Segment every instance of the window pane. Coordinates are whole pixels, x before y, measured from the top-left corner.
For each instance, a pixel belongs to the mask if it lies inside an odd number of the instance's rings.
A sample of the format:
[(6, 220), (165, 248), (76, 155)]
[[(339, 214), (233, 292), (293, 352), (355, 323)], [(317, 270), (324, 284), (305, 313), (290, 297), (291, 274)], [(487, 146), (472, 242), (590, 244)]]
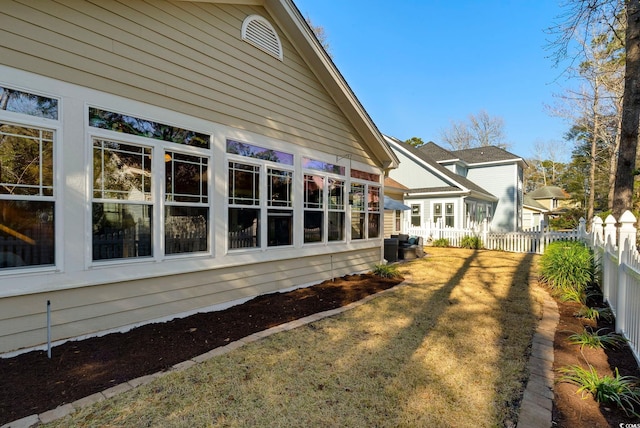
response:
[(365, 238), (364, 234), (365, 216), (365, 212), (359, 212), (352, 210), (351, 233), (351, 238), (354, 240), (361, 239)]
[(0, 194), (53, 196), (53, 132), (42, 129), (5, 124), (0, 124)]
[(323, 194), (324, 180), (322, 176), (304, 175), (304, 208), (323, 208)]
[(56, 120), (58, 119), (58, 100), (29, 93), (11, 89), (0, 86), (0, 104), (4, 110), (28, 115), (38, 117)]
[(289, 165), (293, 165), (293, 155), (288, 153), (264, 148), (257, 146), (231, 140), (227, 140), (227, 153), (275, 162)]
[(304, 216), (304, 243), (321, 242), (323, 239), (323, 212), (319, 211), (305, 211)]
[(454, 204), (452, 203), (449, 203), (445, 204), (445, 209), (446, 215), (453, 215), (454, 213)]
[(180, 202), (207, 203), (208, 199), (207, 194), (207, 172), (208, 162), (207, 158), (172, 152), (165, 152), (165, 165), (166, 173), (165, 177), (166, 189), (166, 200)]
[(411, 222), (412, 226), (415, 226), (419, 227), (421, 222), (421, 216), (420, 207), (422, 207), (418, 204), (412, 204), (411, 207)]
[(344, 181), (328, 178), (329, 186), (329, 209), (334, 210), (345, 210), (344, 193)]
[(50, 265), (55, 264), (54, 227), (54, 202), (0, 200), (0, 269), (19, 267)]
[(210, 148), (210, 137), (209, 135), (164, 124), (136, 117), (90, 107), (88, 112), (89, 116), (89, 125), (93, 127), (115, 131), (133, 135), (139, 136), (202, 148)]
[(95, 139), (93, 163), (94, 197), (102, 199), (119, 199), (124, 200), (151, 201), (151, 149), (139, 146), (111, 141)]
[(93, 203), (93, 260), (100, 260), (145, 257), (152, 257), (152, 206), (146, 205), (115, 203)]
[(369, 211), (378, 211), (380, 210), (379, 201), (379, 189), (378, 187), (370, 186), (369, 188), (368, 203), (368, 207)]
[(303, 160), (303, 168), (319, 170), (320, 171), (333, 173), (341, 175), (345, 175), (345, 167), (337, 165), (304, 157)]
[(229, 203), (241, 205), (259, 205), (259, 181), (260, 167), (258, 166), (229, 162)]
[(351, 172), (351, 177), (374, 182), (379, 182), (380, 176), (377, 174), (370, 173), (352, 169)]
[(368, 238), (375, 238), (380, 236), (380, 214), (376, 213), (369, 213), (368, 230)]
[(351, 186), (351, 191), (349, 196), (350, 198), (350, 203), (353, 211), (365, 211), (365, 185), (361, 184), (357, 184), (353, 183)]
[(292, 245), (293, 242), (292, 237), (293, 213), (291, 210), (268, 210), (268, 245), (273, 246)]
[(269, 206), (278, 207), (292, 207), (292, 171), (284, 171), (272, 169), (269, 169), (268, 174), (269, 174), (268, 181), (269, 189), (268, 202)]
[(328, 214), (329, 223), (328, 230), (328, 241), (343, 241), (345, 238), (345, 212), (340, 212), (330, 211)]
[(236, 208), (229, 208), (229, 249), (244, 248), (252, 248), (260, 246), (259, 238), (260, 234), (259, 225), (260, 209)]
[(169, 206), (165, 208), (165, 254), (171, 254), (200, 252), (207, 251), (208, 247), (208, 227), (209, 209), (206, 207), (189, 207)]

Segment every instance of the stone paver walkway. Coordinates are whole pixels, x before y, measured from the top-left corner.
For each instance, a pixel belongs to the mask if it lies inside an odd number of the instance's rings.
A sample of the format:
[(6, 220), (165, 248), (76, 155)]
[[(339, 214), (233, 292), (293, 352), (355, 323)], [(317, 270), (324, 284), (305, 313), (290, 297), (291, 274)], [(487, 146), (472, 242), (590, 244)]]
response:
[(554, 381), (553, 369), (554, 355), (554, 337), (559, 320), (558, 305), (545, 290), (545, 300), (543, 306), (543, 316), (538, 326), (533, 338), (531, 354), (528, 365), (530, 375), (521, 404), (518, 421), (517, 428), (544, 428), (552, 426), (553, 385)]

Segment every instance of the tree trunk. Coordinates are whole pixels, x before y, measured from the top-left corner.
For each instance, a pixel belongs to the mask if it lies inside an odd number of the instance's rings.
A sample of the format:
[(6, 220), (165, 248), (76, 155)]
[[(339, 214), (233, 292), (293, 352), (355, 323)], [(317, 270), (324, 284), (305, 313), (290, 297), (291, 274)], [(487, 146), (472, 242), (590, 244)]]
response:
[(599, 91), (597, 79), (596, 77), (596, 81), (593, 106), (593, 128), (590, 155), (589, 182), (588, 191), (585, 187), (585, 192), (589, 191), (588, 198), (586, 218), (586, 224), (589, 231), (590, 229), (594, 213), (595, 191), (595, 177), (596, 167), (597, 143), (599, 138), (600, 126), (598, 107), (599, 99)]
[(625, 41), (626, 56), (625, 75), (625, 85), (624, 89), (620, 147), (616, 173), (613, 207), (613, 214), (617, 219), (626, 210), (632, 209), (635, 162), (638, 139), (638, 129), (640, 121), (640, 0), (627, 0), (626, 4), (627, 26)]
[(613, 204), (617, 166), (617, 161), (620, 144), (622, 101), (621, 97), (616, 103), (618, 112), (617, 131), (615, 137), (614, 147), (611, 149), (609, 159), (610, 164), (608, 178), (609, 190), (607, 200), (607, 209), (612, 212), (613, 208)]

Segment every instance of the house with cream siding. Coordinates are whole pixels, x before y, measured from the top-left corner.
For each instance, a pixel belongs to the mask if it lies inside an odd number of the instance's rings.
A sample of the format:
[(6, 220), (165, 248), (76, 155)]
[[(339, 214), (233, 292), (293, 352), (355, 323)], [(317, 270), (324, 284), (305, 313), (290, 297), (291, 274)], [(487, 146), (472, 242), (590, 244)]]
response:
[(48, 325), (52, 343), (128, 329), (144, 324), (231, 306), (258, 295), (317, 283), (335, 276), (368, 270), (382, 260), (384, 175), (399, 162), (291, 0), (169, 0), (33, 1), (0, 0), (2, 19), (0, 33), (0, 356), (46, 347)]
[(384, 198), (383, 202), (384, 214), (384, 237), (388, 238), (392, 235), (402, 233), (402, 226), (403, 218), (408, 215), (410, 208), (402, 202), (406, 193), (409, 189), (404, 185), (389, 177), (385, 177), (384, 182)]
[(500, 148), (492, 146), (454, 151), (447, 150), (432, 142), (427, 143), (417, 148), (392, 137), (384, 136), (400, 160), (400, 167), (390, 172), (389, 176), (409, 188), (405, 195), (404, 203), (411, 207), (410, 217), (406, 223), (423, 228), (425, 224), (441, 222), (444, 226), (456, 228), (471, 228), (487, 221), (491, 230), (505, 232), (521, 230), (522, 226), (523, 182), (523, 170), (525, 165), (523, 159)]

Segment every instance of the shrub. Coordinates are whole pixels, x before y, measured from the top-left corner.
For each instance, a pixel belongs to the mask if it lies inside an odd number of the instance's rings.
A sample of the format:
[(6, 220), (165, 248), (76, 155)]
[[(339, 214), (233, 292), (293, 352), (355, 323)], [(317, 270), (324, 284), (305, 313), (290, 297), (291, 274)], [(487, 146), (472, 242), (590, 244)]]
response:
[(396, 265), (390, 265), (378, 264), (374, 266), (373, 273), (378, 276), (386, 278), (395, 278), (401, 276)]
[(591, 393), (596, 402), (604, 404), (615, 404), (624, 411), (627, 416), (633, 415), (640, 418), (640, 414), (635, 411), (636, 407), (640, 406), (640, 389), (637, 388), (637, 379), (629, 376), (620, 376), (617, 367), (615, 370), (615, 376), (613, 377), (607, 375), (600, 377), (594, 367), (589, 364), (589, 371), (577, 365), (573, 365), (558, 369), (564, 375), (559, 378), (559, 382), (566, 382), (574, 384), (579, 387), (577, 392), (583, 394), (583, 399), (585, 393)]
[(433, 246), (438, 247), (449, 247), (450, 245), (449, 239), (445, 238), (440, 238), (433, 241)]
[(460, 244), (461, 248), (476, 249), (480, 249), (484, 246), (483, 245), (481, 238), (478, 236), (472, 236), (471, 235), (463, 237)]
[(595, 272), (593, 255), (591, 251), (587, 246), (580, 242), (574, 241), (557, 241), (550, 244), (546, 249), (539, 262), (541, 280), (545, 282), (553, 289), (557, 291), (573, 290), (585, 291), (588, 285), (593, 282)]
[(627, 339), (613, 332), (601, 334), (601, 331), (606, 329), (600, 329), (594, 332), (585, 329), (580, 333), (576, 333), (569, 336), (568, 340), (571, 344), (580, 345), (581, 348), (587, 347), (592, 348), (618, 348), (622, 345), (627, 342)]

